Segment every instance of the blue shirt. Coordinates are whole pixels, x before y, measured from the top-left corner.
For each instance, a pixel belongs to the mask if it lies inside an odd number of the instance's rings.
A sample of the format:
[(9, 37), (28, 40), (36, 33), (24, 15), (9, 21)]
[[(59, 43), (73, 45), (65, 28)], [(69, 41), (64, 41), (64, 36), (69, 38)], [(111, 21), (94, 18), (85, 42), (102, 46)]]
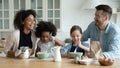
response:
[[(79, 52), (83, 52), (83, 56), (85, 54), (85, 50), (84, 50), (80, 48), (76, 45), (71, 43), (70, 43), (67, 45), (62, 49), (61, 50), (61, 54), (68, 54), (70, 52), (74, 52), (74, 51), (77, 47), (77, 50), (75, 51)], [(85, 42), (81, 44), (85, 45), (86, 47), (90, 47), (87, 45), (89, 44)]]
[[(101, 45), (102, 51), (104, 56), (108, 58), (120, 58), (120, 29), (116, 24), (111, 22), (110, 20), (102, 36), (102, 41)], [(90, 39), (91, 40), (96, 41), (100, 41), (100, 30), (95, 24), (95, 22), (92, 22), (88, 27), (84, 33), (83, 34), (82, 41), (87, 41), (88, 39), (89, 37)]]

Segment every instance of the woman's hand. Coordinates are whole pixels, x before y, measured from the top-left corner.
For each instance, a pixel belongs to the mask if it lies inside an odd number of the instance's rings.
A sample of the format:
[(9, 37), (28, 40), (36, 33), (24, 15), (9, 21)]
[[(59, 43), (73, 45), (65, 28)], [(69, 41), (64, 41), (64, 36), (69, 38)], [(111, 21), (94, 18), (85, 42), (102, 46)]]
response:
[(19, 54), (16, 58), (21, 59), (25, 58), (24, 57), (24, 53)]
[(15, 58), (15, 52), (11, 50), (7, 52), (7, 57), (11, 58)]
[[(11, 58), (15, 58), (15, 52), (11, 50), (9, 52), (8, 50), (7, 57)], [(23, 54), (24, 55), (22, 52), (21, 54), (16, 57), (17, 58), (21, 58), (19, 59), (23, 58)]]
[(114, 60), (112, 59), (104, 58), (100, 58), (99, 61), (100, 64), (104, 66), (109, 66), (113, 64), (114, 62)]
[(33, 54), (33, 50), (31, 49), (29, 49), (29, 55), (32, 55)]

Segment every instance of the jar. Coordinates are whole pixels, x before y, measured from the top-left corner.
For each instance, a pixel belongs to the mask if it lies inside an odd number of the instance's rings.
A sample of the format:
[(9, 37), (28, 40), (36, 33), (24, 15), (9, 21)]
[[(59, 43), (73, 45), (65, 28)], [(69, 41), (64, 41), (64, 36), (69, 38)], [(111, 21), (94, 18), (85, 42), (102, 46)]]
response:
[(1, 38), (1, 43), (4, 48), (6, 43), (6, 38)]

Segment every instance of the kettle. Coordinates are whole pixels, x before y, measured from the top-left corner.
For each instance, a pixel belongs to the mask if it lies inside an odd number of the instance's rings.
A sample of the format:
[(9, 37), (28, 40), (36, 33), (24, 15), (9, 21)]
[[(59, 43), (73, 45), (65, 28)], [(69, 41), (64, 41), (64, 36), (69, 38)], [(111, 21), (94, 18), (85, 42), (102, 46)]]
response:
[(62, 60), (61, 59), (60, 48), (62, 47), (58, 46), (53, 47), (51, 48), (51, 52), (53, 56), (53, 61), (57, 62), (61, 62)]

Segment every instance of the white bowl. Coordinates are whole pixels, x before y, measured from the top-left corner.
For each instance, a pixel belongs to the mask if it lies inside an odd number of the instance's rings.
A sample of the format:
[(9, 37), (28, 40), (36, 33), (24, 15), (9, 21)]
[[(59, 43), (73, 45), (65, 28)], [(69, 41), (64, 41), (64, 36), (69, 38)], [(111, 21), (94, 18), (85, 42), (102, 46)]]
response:
[(48, 58), (50, 53), (44, 52), (37, 52), (37, 57), (40, 59), (47, 59)]

